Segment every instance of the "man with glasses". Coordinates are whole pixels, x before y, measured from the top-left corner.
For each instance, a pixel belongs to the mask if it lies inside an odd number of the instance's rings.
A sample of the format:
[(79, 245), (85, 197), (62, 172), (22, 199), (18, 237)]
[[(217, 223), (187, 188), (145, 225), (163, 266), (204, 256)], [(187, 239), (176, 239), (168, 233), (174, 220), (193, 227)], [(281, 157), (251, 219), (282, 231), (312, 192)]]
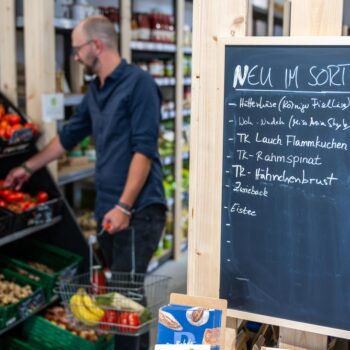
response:
[[(131, 259), (132, 253), (130, 227), (134, 229), (136, 273), (146, 273), (148, 264), (158, 245), (165, 222), (166, 203), (162, 183), (162, 173), (158, 150), (158, 137), (161, 99), (159, 89), (149, 74), (121, 59), (118, 51), (117, 38), (113, 24), (103, 16), (92, 16), (79, 23), (72, 33), (72, 52), (74, 59), (84, 66), (85, 73), (97, 76), (90, 84), (89, 89), (77, 110), (60, 132), (43, 150), (18, 167), (11, 170), (6, 179), (5, 184), (18, 189), (36, 171), (51, 161), (57, 159), (66, 151), (71, 149), (88, 135), (93, 134), (97, 154), (95, 179), (96, 189), (96, 206), (95, 213), (100, 227), (105, 228), (106, 233), (100, 236), (99, 240), (107, 266), (113, 271), (130, 272), (132, 268)], [(139, 346), (139, 339), (132, 337), (124, 337), (116, 340), (116, 349), (148, 349), (148, 337), (143, 337)]]

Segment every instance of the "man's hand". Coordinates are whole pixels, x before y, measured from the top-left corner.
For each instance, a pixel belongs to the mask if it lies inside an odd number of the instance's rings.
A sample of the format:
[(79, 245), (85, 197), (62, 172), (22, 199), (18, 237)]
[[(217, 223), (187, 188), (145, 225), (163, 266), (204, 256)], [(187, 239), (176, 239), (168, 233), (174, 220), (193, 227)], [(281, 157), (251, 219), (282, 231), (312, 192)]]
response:
[(115, 208), (111, 210), (110, 210), (104, 217), (102, 224), (106, 231), (110, 234), (114, 234), (125, 229), (129, 227), (130, 217), (122, 212), (119, 208)]
[(31, 176), (31, 174), (23, 168), (21, 167), (16, 167), (9, 172), (5, 180), (4, 185), (6, 187), (10, 187), (16, 189), (14, 190), (19, 190), (22, 186)]

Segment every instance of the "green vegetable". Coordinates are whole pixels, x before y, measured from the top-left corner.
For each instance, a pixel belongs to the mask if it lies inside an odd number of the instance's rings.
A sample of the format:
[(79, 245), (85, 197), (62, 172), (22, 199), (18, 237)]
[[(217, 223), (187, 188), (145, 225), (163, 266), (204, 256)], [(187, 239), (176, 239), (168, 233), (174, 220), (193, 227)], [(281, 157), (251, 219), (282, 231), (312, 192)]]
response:
[(102, 306), (112, 307), (118, 310), (129, 311), (133, 311), (141, 314), (145, 309), (146, 308), (132, 299), (125, 296), (121, 294), (116, 292), (111, 292), (113, 293), (109, 293), (96, 296), (95, 299), (97, 305)]

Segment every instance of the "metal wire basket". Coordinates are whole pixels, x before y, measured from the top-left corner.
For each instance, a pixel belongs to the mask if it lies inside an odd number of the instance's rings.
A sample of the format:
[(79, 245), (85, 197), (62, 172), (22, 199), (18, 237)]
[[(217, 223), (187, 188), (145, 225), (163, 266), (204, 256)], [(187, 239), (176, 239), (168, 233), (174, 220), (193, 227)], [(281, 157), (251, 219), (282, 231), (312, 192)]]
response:
[[(155, 324), (158, 318), (158, 309), (165, 304), (168, 297), (168, 286), (170, 278), (166, 276), (141, 274), (134, 272), (134, 233), (132, 229), (132, 269), (131, 273), (112, 272), (107, 276), (105, 286), (98, 286), (93, 283), (92, 272), (68, 278), (60, 281), (58, 292), (61, 298), (67, 314), (76, 327), (87, 329), (92, 328), (101, 333), (130, 335), (137, 336), (149, 331), (150, 327)], [(90, 251), (92, 257), (92, 243), (90, 240)]]

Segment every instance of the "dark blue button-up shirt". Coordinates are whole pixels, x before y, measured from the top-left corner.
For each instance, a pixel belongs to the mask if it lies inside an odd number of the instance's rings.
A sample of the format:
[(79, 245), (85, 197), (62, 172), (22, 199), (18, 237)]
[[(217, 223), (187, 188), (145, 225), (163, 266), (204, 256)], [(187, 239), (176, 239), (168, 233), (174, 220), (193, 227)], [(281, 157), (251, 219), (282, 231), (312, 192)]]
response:
[(104, 214), (115, 206), (118, 201), (126, 183), (129, 167), (132, 157), (135, 152), (141, 153), (152, 159), (152, 166), (147, 180), (134, 205), (135, 210), (142, 209), (148, 205), (157, 203), (166, 205), (162, 183), (162, 173), (158, 150), (158, 137), (160, 117), (160, 103), (161, 99), (159, 89), (150, 75), (137, 67), (123, 60), (108, 77), (101, 89), (98, 77), (91, 83), (88, 91), (85, 96), (76, 113), (63, 128), (59, 134), (61, 144), (66, 150), (70, 150), (85, 137), (92, 133), (95, 141), (97, 159), (96, 164), (96, 215), (99, 220), (103, 218)]

